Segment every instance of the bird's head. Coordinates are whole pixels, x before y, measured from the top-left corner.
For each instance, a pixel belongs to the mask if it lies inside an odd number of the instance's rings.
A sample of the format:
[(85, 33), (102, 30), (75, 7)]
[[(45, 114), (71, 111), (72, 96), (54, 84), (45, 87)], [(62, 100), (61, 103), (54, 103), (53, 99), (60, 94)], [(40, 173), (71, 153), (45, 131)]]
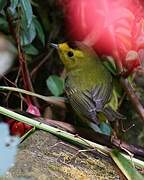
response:
[(91, 58), (90, 57), (94, 55), (94, 53), (90, 48), (79, 42), (77, 42), (72, 44), (65, 43), (55, 44), (51, 43), (51, 47), (52, 46), (57, 49), (59, 54), (60, 58), (62, 61), (67, 71), (68, 71), (84, 66), (82, 65), (87, 65), (90, 60), (91, 62)]

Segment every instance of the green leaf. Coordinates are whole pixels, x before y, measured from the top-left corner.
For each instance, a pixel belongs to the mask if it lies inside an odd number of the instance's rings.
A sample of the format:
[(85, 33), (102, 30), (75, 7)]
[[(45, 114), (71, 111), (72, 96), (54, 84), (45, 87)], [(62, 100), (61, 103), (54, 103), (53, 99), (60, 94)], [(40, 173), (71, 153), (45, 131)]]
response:
[(9, 9), (12, 14), (15, 14), (16, 12), (16, 7), (18, 6), (19, 0), (10, 0), (10, 5)]
[(26, 54), (31, 55), (37, 55), (39, 53), (38, 49), (36, 49), (33, 45), (29, 44), (29, 45), (23, 47)]
[(114, 60), (112, 57), (108, 56), (107, 56), (103, 58), (104, 60), (104, 66), (114, 75), (118, 74), (117, 73), (117, 71)]
[(112, 158), (117, 165), (118, 167), (122, 172), (128, 180), (143, 180), (144, 178), (144, 176), (143, 176), (137, 171), (132, 162), (133, 161), (131, 161), (127, 159), (117, 150), (113, 150), (110, 154)]
[(0, 0), (0, 11), (3, 10), (4, 7), (6, 6), (7, 2), (6, 0)]
[(100, 124), (100, 129), (103, 134), (110, 136), (111, 134), (111, 130), (112, 130), (109, 124), (108, 124), (104, 122), (103, 122), (101, 123)]
[(59, 77), (55, 75), (51, 75), (51, 77), (50, 75), (46, 82), (47, 84), (47, 86), (51, 92), (54, 96), (58, 96), (61, 95), (64, 91), (64, 80)]
[(8, 23), (4, 17), (0, 17), (0, 27), (2, 31), (8, 32)]
[(110, 101), (109, 104), (112, 108), (112, 109), (116, 111), (118, 108), (118, 95), (115, 89), (115, 87), (112, 92), (112, 96)]
[(29, 0), (20, 0), (20, 3), (22, 8), (23, 14), (26, 20), (27, 28), (29, 28), (31, 26), (33, 13), (32, 11), (32, 7), (31, 4)]
[(44, 46), (45, 44), (45, 35), (43, 29), (41, 25), (35, 16), (33, 19), (33, 23), (34, 22), (37, 33), (38, 37), (42, 43)]
[(34, 25), (32, 21), (31, 26), (30, 24), (29, 28), (25, 28), (25, 21), (24, 20), (20, 22), (23, 23), (21, 25), (22, 27), (20, 33), (21, 45), (24, 46), (29, 44), (32, 43), (32, 42), (34, 39), (36, 35), (36, 30)]

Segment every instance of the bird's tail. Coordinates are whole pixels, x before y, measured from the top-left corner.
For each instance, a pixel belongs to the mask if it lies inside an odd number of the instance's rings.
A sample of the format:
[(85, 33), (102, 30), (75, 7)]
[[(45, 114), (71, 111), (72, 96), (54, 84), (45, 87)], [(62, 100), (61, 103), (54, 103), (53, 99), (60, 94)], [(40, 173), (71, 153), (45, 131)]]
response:
[(112, 122), (118, 119), (126, 119), (126, 117), (118, 112), (114, 111), (110, 106), (108, 106), (104, 108), (103, 111), (104, 115), (105, 115), (109, 122)]

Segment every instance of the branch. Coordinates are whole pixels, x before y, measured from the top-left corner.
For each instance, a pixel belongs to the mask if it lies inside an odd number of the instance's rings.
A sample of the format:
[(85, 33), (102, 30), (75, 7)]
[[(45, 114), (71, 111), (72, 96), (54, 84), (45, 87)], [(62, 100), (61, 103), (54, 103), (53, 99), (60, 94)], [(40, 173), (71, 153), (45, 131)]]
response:
[(66, 98), (62, 97), (49, 96), (45, 96), (38, 94), (28, 91), (25, 91), (27, 90), (17, 88), (4, 86), (0, 86), (0, 90), (4, 90), (4, 91), (6, 90), (20, 93), (35, 97), (40, 99), (49, 103), (65, 109), (66, 109), (65, 102), (66, 102)]
[[(17, 35), (15, 29), (13, 26), (13, 20), (11, 16), (9, 14), (7, 10), (7, 8), (5, 8), (5, 12), (9, 26), (9, 29), (16, 43), (17, 48), (18, 52), (18, 58), (20, 65), (22, 78), (24, 85), (24, 89), (25, 89), (32, 92), (34, 91), (33, 88), (31, 81), (29, 72), (28, 70), (26, 61), (24, 53), (20, 44), (20, 42), (19, 33), (17, 37)], [(36, 99), (32, 97), (26, 96), (27, 102), (28, 105), (33, 103), (33, 104), (38, 105)]]
[(141, 122), (143, 122), (144, 124), (144, 109), (137, 96), (134, 91), (134, 90), (131, 85), (128, 81), (128, 80), (123, 78), (122, 76), (120, 79), (120, 81), (121, 83), (131, 102), (137, 113), (139, 114)]
[(120, 60), (119, 54), (115, 52), (114, 51), (115, 62), (117, 68), (118, 74), (120, 74), (121, 75), (120, 80), (120, 82), (125, 91), (131, 102), (136, 111), (140, 117), (141, 122), (144, 123), (144, 109), (142, 105), (139, 100), (138, 96), (135, 94), (134, 90), (131, 85), (126, 78), (123, 78), (128, 76), (125, 76), (127, 74), (128, 75), (127, 72), (123, 74), (123, 69), (122, 64)]
[(140, 146), (131, 144), (127, 144), (126, 142), (121, 140), (117, 138), (112, 137), (112, 140), (110, 136), (99, 133), (83, 127), (76, 127), (68, 123), (60, 121), (48, 119), (46, 118), (36, 118), (36, 120), (40, 122), (65, 131), (73, 134), (77, 134), (82, 137), (94, 142), (108, 147), (111, 148), (115, 147), (123, 151), (127, 150), (128, 151), (135, 155), (135, 156), (144, 157), (144, 148)]
[[(0, 107), (0, 113), (4, 115), (14, 119), (21, 122), (25, 123), (48, 132), (53, 134), (57, 136), (70, 141), (71, 142), (80, 146), (91, 148), (95, 148), (98, 151), (104, 154), (109, 155), (112, 151), (112, 149), (107, 147), (90, 141), (80, 137), (67, 132), (61, 130), (57, 128), (55, 128), (46, 124), (47, 123), (37, 121), (37, 120), (30, 118), (27, 117), (20, 114), (16, 113), (1, 106)], [(135, 164), (136, 165), (143, 168), (144, 166), (144, 162), (140, 160), (129, 156), (123, 153), (119, 153), (122, 155), (127, 159), (131, 161), (132, 160)]]

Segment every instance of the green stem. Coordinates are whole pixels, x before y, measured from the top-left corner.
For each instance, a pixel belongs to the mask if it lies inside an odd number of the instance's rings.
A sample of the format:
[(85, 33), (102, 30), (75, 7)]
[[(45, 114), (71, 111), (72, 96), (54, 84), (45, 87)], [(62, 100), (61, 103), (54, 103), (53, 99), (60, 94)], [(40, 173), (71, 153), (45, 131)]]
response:
[(65, 98), (61, 97), (47, 96), (45, 96), (31, 92), (23, 89), (11, 87), (4, 86), (0, 86), (0, 90), (5, 90), (17, 92), (31, 96), (33, 96), (43, 100), (51, 104), (53, 104), (62, 108), (66, 108), (65, 105)]
[[(72, 142), (75, 144), (79, 144), (77, 145), (88, 148), (95, 148), (96, 150), (101, 152), (107, 155), (111, 155), (110, 154), (112, 151), (113, 150), (107, 147), (90, 141), (80, 137), (61, 130), (57, 128), (52, 127), (48, 125), (35, 120), (36, 119), (32, 119), (19, 114), (5, 108), (0, 106), (0, 113), (4, 115), (14, 119), (21, 122), (28, 124), (42, 130), (46, 131), (55, 135), (59, 137), (63, 138)], [(135, 158), (131, 158), (131, 157), (125, 154), (121, 153), (126, 159), (131, 160), (138, 166), (144, 168), (144, 162), (140, 160)]]

